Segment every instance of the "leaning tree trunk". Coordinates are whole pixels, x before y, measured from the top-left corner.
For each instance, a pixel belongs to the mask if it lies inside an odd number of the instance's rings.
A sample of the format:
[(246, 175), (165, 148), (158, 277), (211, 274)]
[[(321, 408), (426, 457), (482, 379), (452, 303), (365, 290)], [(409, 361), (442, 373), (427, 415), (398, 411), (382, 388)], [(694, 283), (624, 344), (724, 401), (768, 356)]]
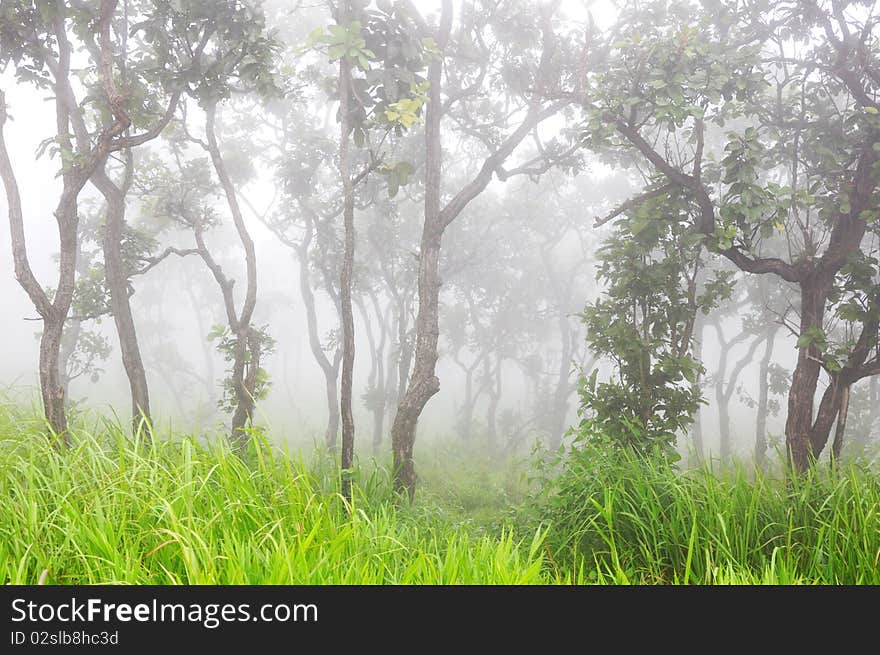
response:
[(119, 341), (122, 360), (129, 382), (132, 407), (132, 425), (135, 433), (144, 428), (149, 435), (151, 422), (149, 393), (145, 370), (140, 350), (133, 316), (129, 299), (129, 281), (122, 255), (122, 244), (125, 221), (125, 197), (132, 180), (133, 166), (131, 151), (126, 151), (124, 179), (120, 187), (110, 179), (103, 167), (96, 170), (91, 180), (105, 198), (107, 208), (102, 245), (105, 265), (105, 278), (109, 293), (111, 309)]

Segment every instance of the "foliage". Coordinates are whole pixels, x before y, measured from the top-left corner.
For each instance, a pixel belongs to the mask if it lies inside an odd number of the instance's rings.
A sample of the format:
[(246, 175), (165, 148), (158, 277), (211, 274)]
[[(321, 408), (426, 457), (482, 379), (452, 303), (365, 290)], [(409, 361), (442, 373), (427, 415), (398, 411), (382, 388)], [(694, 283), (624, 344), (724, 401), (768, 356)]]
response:
[(473, 536), (470, 530), (427, 508), (404, 510), (387, 501), (375, 501), (383, 479), (369, 476), (355, 490), (351, 511), (346, 511), (337, 488), (338, 474), (316, 475), (316, 467), (257, 438), (252, 440), (247, 464), (222, 446), (206, 446), (189, 437), (158, 440), (150, 444), (131, 442), (120, 427), (106, 424), (74, 431), (74, 448), (63, 452), (31, 433), (38, 428), (6, 408), (0, 409), (0, 580), (6, 583), (34, 583), (47, 570), (46, 581), (56, 584), (120, 583), (139, 584), (523, 584), (555, 581), (543, 567), (542, 530), (522, 539), (507, 531)]
[[(234, 411), (239, 401), (233, 382), (232, 367), (235, 363), (237, 350), (243, 345), (239, 337), (231, 331), (228, 325), (214, 325), (207, 336), (209, 341), (216, 341), (216, 348), (230, 367), (223, 381), (223, 391), (218, 403), (219, 408), (230, 413)], [(268, 334), (268, 326), (250, 326), (247, 337), (244, 359), (244, 365), (250, 366), (255, 353), (261, 358), (274, 352), (276, 341)], [(271, 386), (271, 379), (266, 369), (260, 366), (256, 373), (256, 383), (252, 394), (254, 400), (261, 400), (266, 397)]]
[(877, 584), (880, 579), (875, 563), (880, 547), (880, 515), (875, 511), (880, 498), (880, 481), (875, 472), (852, 465), (836, 470), (813, 470), (809, 475), (788, 480), (740, 467), (722, 471), (700, 468), (680, 474), (662, 464), (629, 451), (611, 450), (591, 444), (571, 453), (562, 473), (541, 489), (545, 497), (539, 517), (551, 526), (546, 540), (558, 572), (586, 570), (588, 581), (646, 584), (768, 583)]
[(674, 448), (675, 436), (687, 427), (702, 400), (695, 380), (704, 369), (691, 353), (694, 325), (698, 310), (706, 313), (730, 292), (730, 276), (721, 272), (698, 288), (697, 276), (701, 268), (702, 238), (690, 228), (690, 205), (685, 197), (669, 194), (646, 202), (617, 222), (615, 231), (600, 248), (598, 273), (607, 285), (600, 298), (586, 308), (582, 316), (587, 328), (587, 343), (596, 354), (610, 360), (615, 368), (610, 379), (599, 382), (597, 370), (580, 384), (582, 420), (577, 431), (584, 438), (602, 435), (618, 445), (633, 447), (646, 452), (661, 448), (671, 460), (677, 458)]

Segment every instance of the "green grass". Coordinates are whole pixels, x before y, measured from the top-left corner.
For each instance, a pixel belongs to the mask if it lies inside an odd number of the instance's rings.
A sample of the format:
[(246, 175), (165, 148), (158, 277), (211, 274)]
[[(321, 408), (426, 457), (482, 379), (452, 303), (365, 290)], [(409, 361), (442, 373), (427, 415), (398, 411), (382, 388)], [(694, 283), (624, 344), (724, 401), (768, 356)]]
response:
[(508, 531), (479, 537), (425, 511), (398, 510), (392, 502), (373, 502), (357, 496), (350, 513), (325, 479), (316, 478), (302, 460), (289, 457), (258, 439), (247, 464), (220, 445), (205, 446), (185, 437), (152, 444), (133, 444), (111, 425), (95, 430), (73, 430), (73, 448), (67, 451), (49, 445), (31, 422), (12, 420), (8, 412), (0, 418), (0, 579), (10, 583), (46, 583), (252, 584), (427, 584), (524, 584), (546, 581), (539, 531), (523, 542)]
[(557, 571), (578, 570), (582, 579), (599, 582), (712, 584), (727, 583), (816, 584), (880, 584), (880, 481), (875, 473), (851, 463), (835, 471), (826, 466), (788, 481), (739, 466), (716, 472), (704, 467), (681, 474), (662, 464), (632, 456), (583, 455), (573, 458), (564, 474), (551, 483), (554, 495), (545, 501), (541, 518), (551, 525), (546, 543)]
[(880, 483), (875, 475), (858, 468), (819, 472), (790, 484), (737, 469), (718, 473), (706, 469), (680, 474), (657, 464), (632, 458), (582, 454), (530, 496), (522, 466), (492, 467), (487, 457), (451, 445), (422, 449), (419, 496), (414, 507), (397, 507), (390, 499), (387, 469), (364, 462), (357, 472), (355, 498), (349, 512), (337, 492), (338, 482), (333, 460), (320, 452), (303, 459), (257, 437), (245, 462), (220, 444), (205, 444), (186, 436), (166, 437), (155, 443), (135, 443), (113, 422), (76, 420), (69, 451), (49, 444), (33, 411), (0, 404), (0, 578), (5, 583), (238, 584), (466, 584), (627, 583), (650, 584), (825, 583), (880, 584)]

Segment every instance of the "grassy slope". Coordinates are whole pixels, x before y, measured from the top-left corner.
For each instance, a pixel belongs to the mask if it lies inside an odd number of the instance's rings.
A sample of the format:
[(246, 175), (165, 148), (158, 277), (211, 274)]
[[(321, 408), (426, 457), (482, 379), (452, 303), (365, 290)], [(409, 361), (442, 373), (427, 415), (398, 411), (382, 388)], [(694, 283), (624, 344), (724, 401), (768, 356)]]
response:
[[(387, 499), (387, 476), (380, 471), (361, 471), (360, 491), (350, 516), (344, 511), (326, 458), (304, 463), (260, 442), (247, 465), (218, 446), (205, 447), (188, 438), (135, 446), (110, 425), (75, 432), (74, 449), (64, 452), (47, 444), (34, 417), (0, 405), (0, 580), (15, 583), (84, 583), (426, 583), (685, 582), (879, 582), (880, 530), (878, 480), (861, 475), (820, 476), (794, 491), (768, 479), (752, 485), (744, 476), (679, 475), (634, 463), (607, 482), (580, 485), (548, 500), (529, 502), (514, 516), (511, 506), (523, 499), (523, 484), (513, 473), (489, 474), (475, 459), (457, 455), (452, 465), (439, 454), (422, 462), (422, 490), (416, 508), (397, 509)], [(536, 526), (550, 517), (550, 535)]]

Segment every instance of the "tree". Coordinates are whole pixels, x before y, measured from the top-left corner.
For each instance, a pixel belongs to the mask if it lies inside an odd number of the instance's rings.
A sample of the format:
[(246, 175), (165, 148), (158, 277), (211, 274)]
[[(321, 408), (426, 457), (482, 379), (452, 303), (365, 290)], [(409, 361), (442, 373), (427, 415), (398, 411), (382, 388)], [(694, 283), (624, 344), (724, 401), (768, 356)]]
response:
[[(15, 173), (2, 133), (9, 116), (5, 103), (5, 95), (0, 90), (0, 171), (7, 197), (16, 277), (34, 305), (43, 322), (43, 331), (40, 342), (39, 374), (42, 400), (49, 428), (67, 441), (67, 421), (64, 404), (64, 389), (59, 364), (62, 334), (74, 294), (78, 235), (78, 198), (83, 188), (96, 172), (102, 169), (111, 153), (123, 151), (155, 138), (171, 118), (180, 90), (172, 90), (164, 109), (147, 102), (136, 123), (127, 110), (125, 96), (115, 87), (115, 76), (121, 75), (128, 62), (115, 54), (124, 51), (115, 40), (112, 28), (119, 0), (100, 0), (96, 14), (91, 4), (42, 1), (33, 3), (6, 3), (0, 13), (0, 68), (12, 62), (17, 80), (53, 93), (56, 112), (56, 135), (45, 144), (60, 160), (61, 191), (55, 212), (60, 243), (57, 285), (51, 293), (43, 288), (33, 273), (29, 262), (23, 223), (23, 210)], [(93, 88), (83, 90), (96, 97), (97, 110), (93, 112), (77, 97), (86, 95), (74, 79), (72, 55), (90, 39), (92, 33), (100, 35), (85, 69), (87, 80), (90, 74)], [(144, 9), (150, 16), (156, 5), (147, 3)], [(142, 128), (137, 134), (128, 134), (129, 127)], [(146, 56), (158, 56), (154, 50)]]
[[(485, 52), (480, 53), (475, 63), (472, 57), (460, 60), (461, 67), (455, 71), (451, 48), (456, 42), (451, 39), (453, 20), (451, 0), (443, 0), (438, 28), (432, 37), (437, 53), (428, 66), (428, 100), (425, 129), (424, 218), (419, 254), (418, 283), (418, 306), (414, 365), (405, 394), (400, 399), (391, 429), (395, 491), (413, 500), (416, 486), (413, 452), (417, 421), (428, 400), (439, 391), (439, 380), (435, 373), (438, 356), (440, 279), (439, 268), (442, 238), (446, 229), (487, 186), (497, 171), (506, 176), (502, 166), (522, 141), (541, 122), (558, 111), (566, 103), (559, 101), (544, 102), (548, 90), (556, 84), (556, 38), (552, 24), (553, 6), (540, 9), (540, 40), (520, 34), (516, 44), (503, 41), (512, 15), (520, 15), (528, 9), (515, 2), (484, 14), (488, 19), (480, 18), (477, 7), (469, 4), (463, 9), (459, 23), (458, 45), (476, 48), (478, 43), (494, 40), (511, 57), (493, 74), (489, 74), (490, 63)], [(516, 90), (511, 89), (511, 100), (519, 100), (522, 117), (513, 129), (505, 133), (490, 131), (485, 137), (486, 154), (477, 174), (444, 204), (441, 199), (443, 170), (441, 121), (457, 108), (466, 116), (470, 102), (483, 94), (486, 80), (504, 85), (505, 73), (518, 82)], [(451, 85), (444, 99), (444, 66)], [(425, 37), (429, 37), (428, 25), (422, 21), (419, 28)], [(493, 18), (497, 32), (491, 34)], [(535, 57), (526, 59), (523, 53), (529, 53)]]
[(582, 419), (579, 430), (583, 438), (608, 440), (617, 447), (628, 447), (647, 453), (658, 451), (673, 462), (678, 457), (674, 449), (676, 436), (689, 425), (702, 400), (696, 381), (703, 365), (693, 355), (694, 330), (698, 312), (706, 313), (730, 293), (730, 278), (722, 273), (700, 285), (697, 278), (704, 267), (701, 240), (689, 230), (692, 208), (684, 195), (669, 194), (646, 200), (617, 219), (614, 232), (600, 248), (598, 274), (608, 284), (598, 300), (583, 311), (589, 347), (599, 356), (612, 360), (615, 374), (608, 381), (599, 381), (598, 369), (581, 383)]
[[(804, 471), (823, 450), (852, 383), (880, 372), (877, 344), (878, 286), (872, 280), (877, 268), (867, 237), (876, 233), (877, 157), (880, 113), (874, 28), (878, 19), (852, 2), (771, 2), (767, 8), (723, 2), (703, 4), (655, 2), (624, 7), (587, 88), (572, 88), (588, 113), (585, 142), (634, 157), (655, 171), (649, 189), (631, 203), (671, 193), (684, 193), (697, 209), (692, 226), (710, 248), (747, 273), (774, 276), (796, 288), (799, 295), (798, 359), (791, 381), (785, 432), (787, 454), (794, 470)], [(731, 121), (720, 163), (714, 166), (706, 147), (706, 135)], [(851, 338), (835, 343), (828, 339), (829, 323), (835, 319), (849, 322)], [(831, 379), (815, 414), (813, 404), (821, 371)]]

